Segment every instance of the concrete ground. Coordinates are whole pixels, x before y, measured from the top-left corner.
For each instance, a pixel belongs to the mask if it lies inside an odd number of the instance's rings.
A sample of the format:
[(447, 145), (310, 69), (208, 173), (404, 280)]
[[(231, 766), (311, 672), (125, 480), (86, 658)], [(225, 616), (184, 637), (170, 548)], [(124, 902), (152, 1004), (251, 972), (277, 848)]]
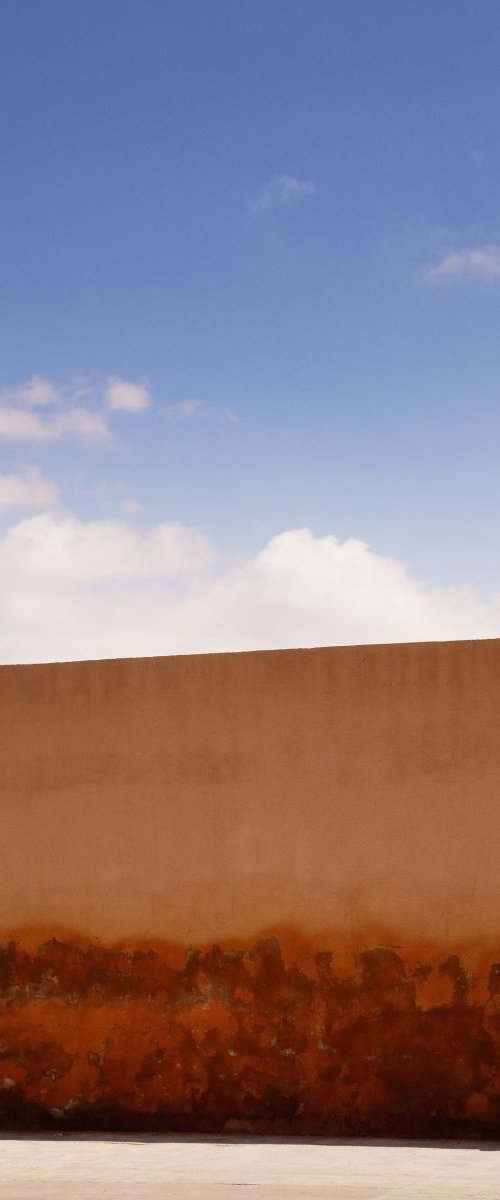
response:
[(6, 1136), (0, 1140), (0, 1200), (136, 1200), (353, 1200), (500, 1200), (500, 1144), (440, 1143), (413, 1144), (379, 1141), (330, 1141), (266, 1140), (227, 1138), (59, 1135), (34, 1137)]

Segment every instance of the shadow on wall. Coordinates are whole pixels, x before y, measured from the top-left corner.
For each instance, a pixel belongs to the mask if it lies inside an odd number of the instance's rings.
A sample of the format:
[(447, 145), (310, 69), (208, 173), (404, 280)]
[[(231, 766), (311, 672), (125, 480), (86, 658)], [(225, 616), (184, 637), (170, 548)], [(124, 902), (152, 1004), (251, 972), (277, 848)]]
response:
[(500, 962), (490, 964), (482, 987), (466, 973), (456, 953), (433, 954), (431, 962), (379, 946), (359, 952), (346, 972), (336, 969), (336, 952), (311, 953), (310, 966), (284, 959), (280, 938), (272, 935), (245, 947), (187, 951), (182, 967), (168, 950), (112, 948), (51, 938), (31, 954), (15, 941), (0, 947), (0, 1123), (3, 1129), (164, 1131), (324, 1136), (377, 1136), (399, 1138), (492, 1138), (500, 1134)]

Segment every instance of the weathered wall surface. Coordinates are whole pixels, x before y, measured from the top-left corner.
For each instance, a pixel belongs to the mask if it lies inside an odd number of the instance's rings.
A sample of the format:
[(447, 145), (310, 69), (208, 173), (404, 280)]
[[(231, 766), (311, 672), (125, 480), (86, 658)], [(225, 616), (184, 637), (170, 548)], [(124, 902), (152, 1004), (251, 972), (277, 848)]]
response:
[(281, 1131), (327, 1134), (500, 1135), (500, 642), (475, 642), (97, 662), (0, 668), (0, 1123), (9, 1126)]

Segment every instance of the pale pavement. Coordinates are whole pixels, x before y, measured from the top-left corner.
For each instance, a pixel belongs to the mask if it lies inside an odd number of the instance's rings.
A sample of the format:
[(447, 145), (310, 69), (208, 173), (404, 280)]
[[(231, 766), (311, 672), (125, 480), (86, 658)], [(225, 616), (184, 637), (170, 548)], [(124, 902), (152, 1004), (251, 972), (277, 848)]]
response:
[(5, 1137), (0, 1140), (0, 1200), (121, 1200), (324, 1200), (478, 1200), (500, 1200), (500, 1144), (475, 1145), (468, 1143), (406, 1144), (381, 1141), (352, 1142), (207, 1138), (75, 1135), (71, 1136)]

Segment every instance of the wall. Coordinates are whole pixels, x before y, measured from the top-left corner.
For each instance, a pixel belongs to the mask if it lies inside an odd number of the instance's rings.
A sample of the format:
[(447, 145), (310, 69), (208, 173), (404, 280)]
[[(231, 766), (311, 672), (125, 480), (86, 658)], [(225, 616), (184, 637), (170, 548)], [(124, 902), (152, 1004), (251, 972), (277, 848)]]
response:
[(419, 1136), (492, 1136), (500, 1133), (500, 642), (483, 641), (8, 667), (0, 668), (0, 1121), (4, 1127), (166, 1129)]

